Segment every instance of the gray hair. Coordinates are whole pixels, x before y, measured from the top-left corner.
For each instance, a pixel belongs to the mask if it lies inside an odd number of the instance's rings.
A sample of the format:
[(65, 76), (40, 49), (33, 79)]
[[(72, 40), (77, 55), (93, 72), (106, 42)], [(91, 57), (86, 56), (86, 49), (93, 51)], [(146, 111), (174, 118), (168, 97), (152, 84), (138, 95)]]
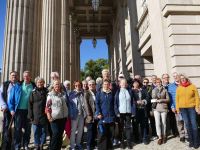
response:
[(50, 74), (51, 77), (55, 77), (59, 78), (59, 73), (57, 72), (51, 72), (51, 76)]
[(36, 82), (41, 81), (45, 83), (45, 82), (44, 78), (38, 76), (38, 77), (35, 78), (35, 83), (38, 83)]
[(96, 80), (96, 84), (102, 84), (103, 80), (101, 77), (98, 77)]
[(95, 81), (94, 80), (90, 80), (89, 82), (88, 80), (88, 84), (95, 84)]
[(63, 83), (64, 86), (68, 86), (66, 85), (70, 84), (72, 83), (68, 80), (65, 80)]

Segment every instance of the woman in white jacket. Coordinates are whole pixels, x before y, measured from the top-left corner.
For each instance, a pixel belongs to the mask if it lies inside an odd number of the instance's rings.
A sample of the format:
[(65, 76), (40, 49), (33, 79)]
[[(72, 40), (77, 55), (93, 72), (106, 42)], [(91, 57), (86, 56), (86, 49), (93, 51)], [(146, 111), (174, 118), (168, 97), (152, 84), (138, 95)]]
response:
[(47, 117), (50, 123), (52, 132), (52, 137), (50, 143), (50, 150), (57, 150), (61, 149), (62, 143), (62, 136), (64, 131), (66, 119), (68, 117), (68, 113), (67, 100), (66, 96), (64, 92), (61, 87), (61, 84), (59, 80), (55, 80), (53, 83), (53, 85), (50, 92), (48, 94), (47, 98), (46, 109)]

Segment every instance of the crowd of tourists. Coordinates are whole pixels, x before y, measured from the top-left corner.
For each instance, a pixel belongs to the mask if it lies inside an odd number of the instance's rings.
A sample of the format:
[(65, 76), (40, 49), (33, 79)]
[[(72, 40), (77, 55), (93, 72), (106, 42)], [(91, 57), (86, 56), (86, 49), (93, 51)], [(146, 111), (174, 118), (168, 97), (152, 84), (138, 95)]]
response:
[[(61, 82), (57, 72), (51, 72), (51, 83), (45, 84), (44, 78), (38, 77), (33, 82), (30, 71), (24, 71), (23, 76), (23, 81), (19, 81), (18, 73), (15, 71), (10, 72), (10, 79), (3, 83), (0, 89), (0, 106), (3, 113), (2, 150), (9, 150), (13, 149), (18, 150), (22, 148), (29, 150), (31, 131), (33, 131), (34, 139), (34, 145), (36, 150), (43, 150), (48, 134), (50, 138), (49, 147), (50, 150), (58, 150), (62, 148), (64, 134), (69, 140), (69, 146), (71, 150), (76, 149), (80, 150), (84, 148), (83, 142), (86, 142), (85, 149), (90, 150), (94, 149), (105, 150), (113, 149), (116, 147), (132, 149), (133, 145), (142, 143), (147, 145), (152, 141), (157, 140), (157, 144), (161, 145), (166, 143), (169, 136), (174, 137), (179, 137), (181, 142), (186, 142), (190, 148), (197, 149), (200, 144), (198, 128), (198, 116), (200, 113), (200, 101), (198, 91), (194, 84), (192, 84), (188, 77), (182, 74), (173, 73), (173, 82), (170, 83), (170, 76), (164, 73), (161, 78), (153, 75), (149, 78), (143, 78), (139, 75), (136, 75), (132, 78), (127, 78), (121, 73), (115, 81), (111, 81), (109, 70), (105, 69), (102, 72), (102, 77), (95, 79), (88, 77), (83, 81), (74, 81), (72, 85), (70, 81)], [(14, 127), (12, 134), (12, 126)]]

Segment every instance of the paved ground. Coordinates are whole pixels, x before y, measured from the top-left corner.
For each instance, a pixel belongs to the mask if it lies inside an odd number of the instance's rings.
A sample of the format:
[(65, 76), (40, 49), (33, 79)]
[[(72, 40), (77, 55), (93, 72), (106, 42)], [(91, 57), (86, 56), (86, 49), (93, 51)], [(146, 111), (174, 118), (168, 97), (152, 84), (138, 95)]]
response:
[[(192, 150), (190, 149), (189, 149), (186, 143), (183, 143), (179, 141), (179, 138), (170, 138), (169, 136), (169, 139), (166, 144), (164, 144), (160, 146), (157, 145), (157, 140), (153, 141), (151, 141), (149, 145), (140, 144), (136, 145), (133, 146), (133, 149), (136, 150)], [(33, 142), (33, 134), (31, 137), (31, 143), (30, 145), (31, 149), (34, 149)], [(0, 113), (0, 119), (1, 121), (2, 119), (2, 113)], [(2, 122), (0, 121), (0, 127), (2, 126)], [(69, 148), (63, 148), (63, 150), (67, 150)], [(116, 148), (116, 150), (120, 150), (120, 148)], [(48, 146), (45, 146), (45, 150), (46, 148)], [(0, 130), (1, 132), (1, 127)], [(200, 148), (198, 149), (200, 150)]]

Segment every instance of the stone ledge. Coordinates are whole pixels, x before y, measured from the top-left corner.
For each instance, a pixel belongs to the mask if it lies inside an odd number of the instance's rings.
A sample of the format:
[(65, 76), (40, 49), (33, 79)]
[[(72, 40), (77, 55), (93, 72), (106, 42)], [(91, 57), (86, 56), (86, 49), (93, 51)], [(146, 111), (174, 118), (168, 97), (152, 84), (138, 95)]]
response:
[(169, 5), (167, 4), (164, 8), (162, 12), (163, 12), (163, 16), (165, 17), (169, 17), (167, 16), (175, 14), (178, 15), (200, 15), (200, 5), (188, 5), (190, 6), (186, 5)]

